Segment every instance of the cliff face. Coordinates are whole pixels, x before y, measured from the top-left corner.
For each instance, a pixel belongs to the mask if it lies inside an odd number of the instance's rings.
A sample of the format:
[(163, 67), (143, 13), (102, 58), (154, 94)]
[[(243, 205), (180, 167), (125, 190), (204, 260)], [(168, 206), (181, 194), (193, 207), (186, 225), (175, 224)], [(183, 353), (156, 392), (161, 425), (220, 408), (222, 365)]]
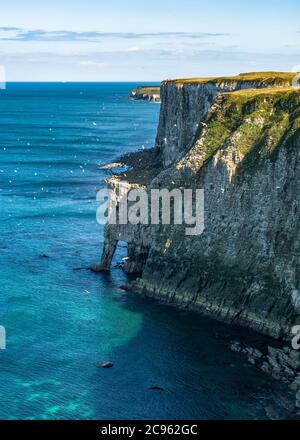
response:
[[(125, 269), (129, 272), (139, 272), (142, 276), (130, 285), (136, 291), (172, 303), (198, 310), (205, 314), (233, 323), (244, 325), (273, 336), (287, 338), (293, 325), (300, 325), (300, 267), (299, 262), (300, 226), (300, 89), (278, 87), (278, 78), (272, 78), (272, 88), (262, 88), (260, 80), (257, 84), (258, 90), (248, 89), (249, 82), (232, 81), (232, 92), (217, 94), (216, 88), (228, 89), (228, 81), (223, 79), (203, 84), (175, 82), (165, 83), (162, 88), (162, 107), (156, 147), (164, 167), (151, 182), (143, 182), (150, 188), (205, 188), (205, 229), (202, 235), (190, 237), (185, 235), (185, 226), (132, 226), (107, 226), (101, 269), (108, 269), (114, 247), (119, 239), (128, 242), (128, 259)], [(282, 77), (281, 85), (285, 85), (286, 77)], [(163, 136), (168, 140), (162, 144)], [(128, 184), (136, 183), (133, 178)]]
[(219, 93), (228, 92), (236, 90), (283, 86), (290, 86), (294, 74), (280, 74), (271, 72), (267, 74), (244, 74), (234, 77), (165, 81), (161, 85), (161, 100), (162, 104), (156, 142), (156, 147), (160, 152), (161, 158), (165, 166), (169, 166), (191, 147), (193, 143), (195, 135), (199, 129), (216, 97)]

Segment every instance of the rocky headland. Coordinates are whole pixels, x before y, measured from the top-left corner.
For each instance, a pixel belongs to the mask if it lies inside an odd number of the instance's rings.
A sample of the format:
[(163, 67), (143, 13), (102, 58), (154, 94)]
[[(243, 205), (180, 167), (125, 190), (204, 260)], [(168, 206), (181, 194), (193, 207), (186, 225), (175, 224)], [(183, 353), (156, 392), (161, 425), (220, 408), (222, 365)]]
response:
[(160, 95), (160, 87), (158, 86), (141, 86), (131, 91), (130, 96), (130, 98), (136, 100), (140, 100), (159, 103), (161, 102)]

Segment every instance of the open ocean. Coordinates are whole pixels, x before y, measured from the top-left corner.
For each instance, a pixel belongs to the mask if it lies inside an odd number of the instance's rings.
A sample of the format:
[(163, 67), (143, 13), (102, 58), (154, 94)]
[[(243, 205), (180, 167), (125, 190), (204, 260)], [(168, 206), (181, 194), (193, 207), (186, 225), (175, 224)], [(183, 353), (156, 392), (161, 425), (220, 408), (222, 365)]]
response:
[[(119, 285), (126, 283), (126, 275), (115, 266), (110, 274), (94, 274), (84, 268), (99, 261), (103, 240), (103, 228), (96, 223), (96, 191), (102, 187), (102, 179), (108, 175), (98, 166), (116, 158), (123, 153), (153, 146), (159, 114), (159, 105), (128, 100), (127, 96), (136, 83), (10, 83), (5, 91), (0, 90), (0, 324), (5, 327), (7, 334), (7, 350), (0, 350), (0, 419), (226, 419), (265, 418), (264, 407), (274, 404), (283, 386), (252, 367), (243, 357), (230, 351), (220, 334), (228, 339), (261, 338), (247, 331), (230, 327), (182, 310), (177, 310), (120, 290)], [(105, 360), (112, 361), (115, 367), (107, 370), (98, 367), (98, 363)], [(126, 255), (126, 247), (119, 247), (115, 259), (116, 263)], [(148, 390), (154, 386), (162, 387), (162, 391)]]

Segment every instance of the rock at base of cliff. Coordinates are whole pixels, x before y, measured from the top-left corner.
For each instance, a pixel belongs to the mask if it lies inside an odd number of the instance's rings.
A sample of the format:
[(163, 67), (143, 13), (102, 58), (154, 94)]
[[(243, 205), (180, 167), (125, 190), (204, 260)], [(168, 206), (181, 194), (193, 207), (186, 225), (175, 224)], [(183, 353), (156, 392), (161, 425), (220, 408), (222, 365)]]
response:
[(109, 272), (110, 270), (101, 266), (102, 265), (93, 265), (89, 268), (92, 272), (97, 273), (102, 273)]

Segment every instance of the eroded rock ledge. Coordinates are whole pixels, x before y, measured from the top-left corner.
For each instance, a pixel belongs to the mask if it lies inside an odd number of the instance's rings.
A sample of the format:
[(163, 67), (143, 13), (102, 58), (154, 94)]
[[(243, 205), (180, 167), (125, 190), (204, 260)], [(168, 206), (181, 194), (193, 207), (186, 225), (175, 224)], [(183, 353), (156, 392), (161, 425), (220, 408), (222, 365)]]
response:
[(246, 356), (248, 362), (255, 366), (265, 373), (271, 375), (274, 379), (282, 381), (289, 385), (290, 392), (288, 392), (285, 400), (281, 402), (281, 405), (285, 407), (290, 412), (296, 412), (300, 416), (300, 352), (292, 349), (291, 347), (285, 346), (282, 348), (268, 346), (264, 351), (248, 346), (237, 341), (233, 341), (230, 345), (231, 350)]

